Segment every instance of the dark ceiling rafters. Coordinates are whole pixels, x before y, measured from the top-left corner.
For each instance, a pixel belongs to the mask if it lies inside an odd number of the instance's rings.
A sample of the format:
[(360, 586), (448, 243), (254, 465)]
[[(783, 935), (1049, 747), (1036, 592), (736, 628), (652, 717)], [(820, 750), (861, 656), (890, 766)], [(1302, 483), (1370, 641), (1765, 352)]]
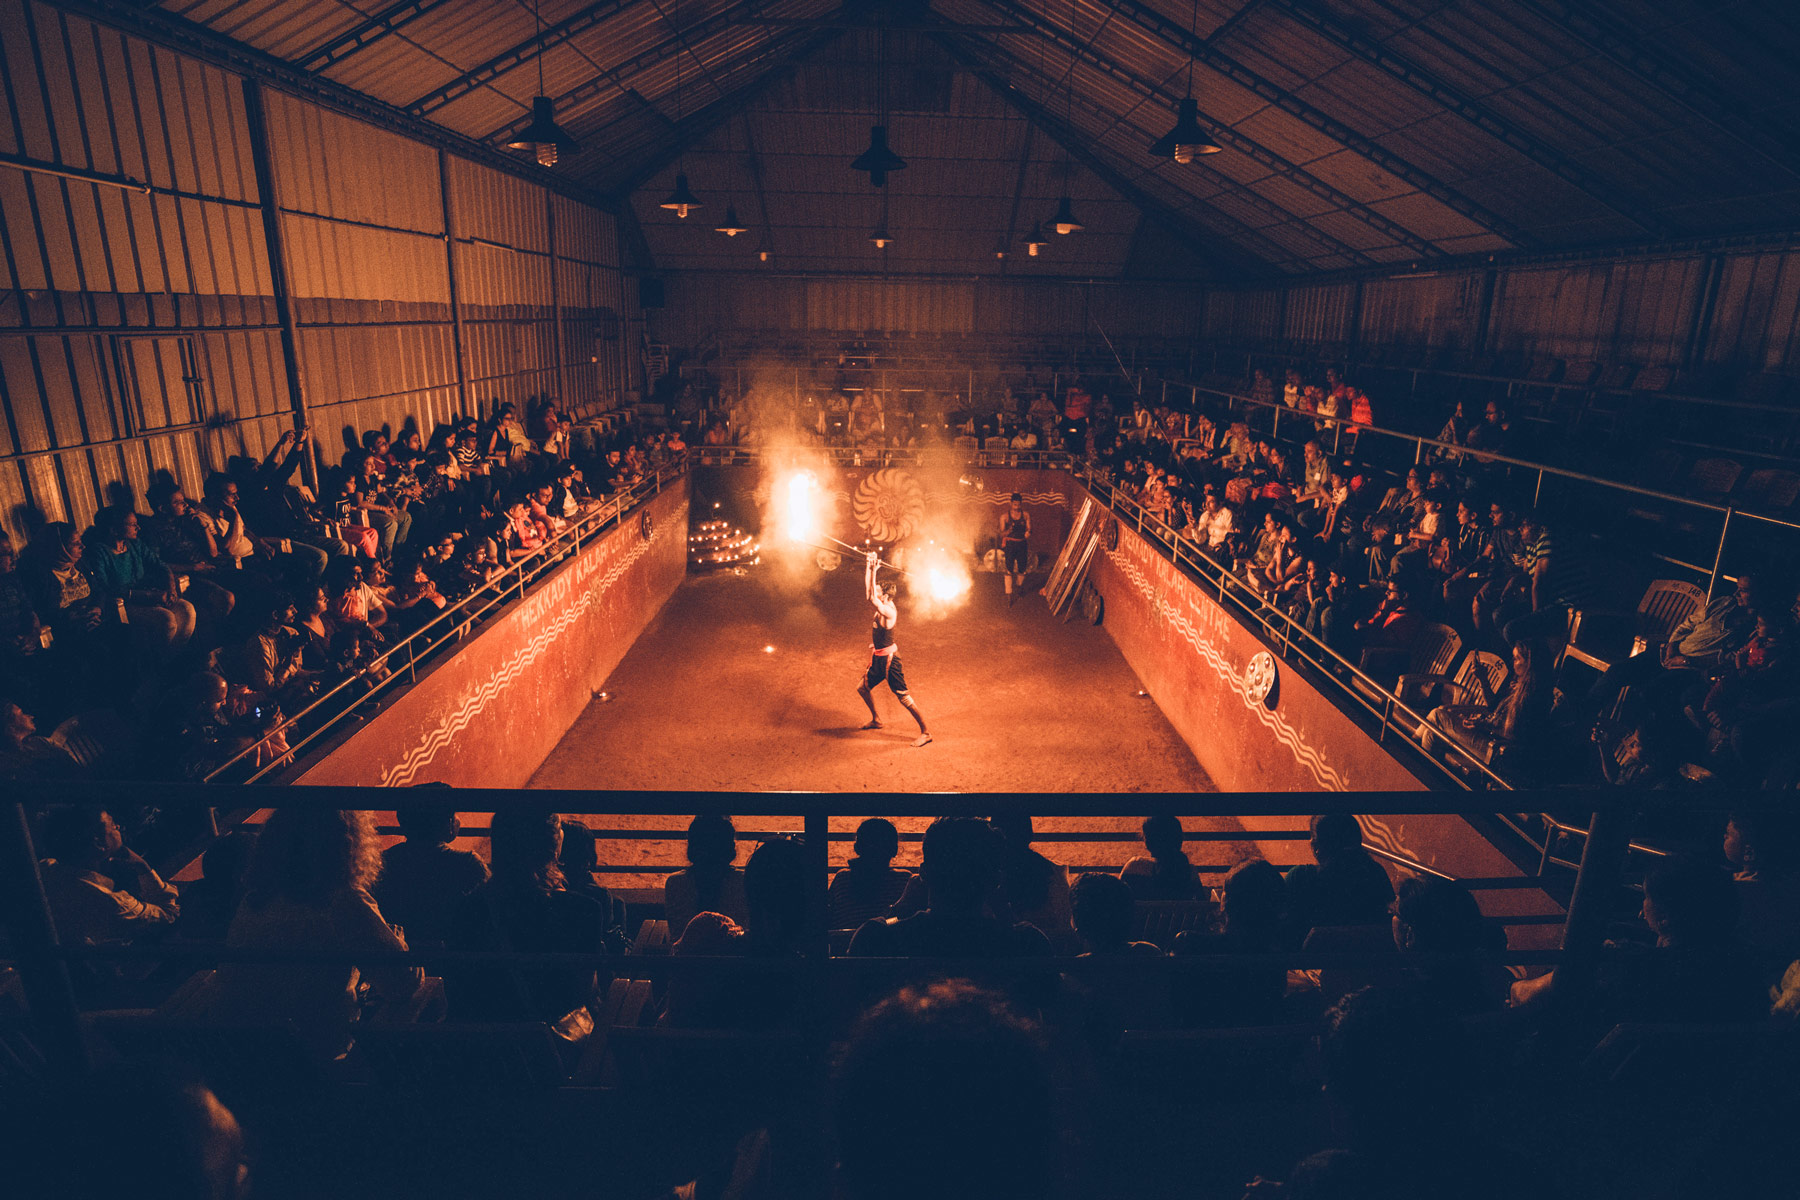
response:
[(584, 9), (561, 22), (545, 27), (541, 36), (522, 41), (468, 70), (461, 76), (406, 104), (406, 110), (416, 116), (422, 117), (494, 81), (504, 74), (530, 63), (542, 53), (599, 24), (635, 4), (638, 0), (603, 0)]
[(323, 71), (396, 32), (413, 21), (454, 0), (404, 0), (368, 16), (364, 21), (293, 61), (298, 69), (309, 72)]
[(1719, 130), (1726, 133), (1790, 174), (1800, 178), (1800, 147), (1775, 136), (1754, 115), (1729, 98), (1718, 95), (1711, 82), (1667, 54), (1647, 46), (1628, 29), (1622, 29), (1601, 14), (1563, 0), (1511, 0), (1526, 11), (1563, 32), (1596, 53), (1622, 67)]
[[(1409, 162), (1373, 142), (1260, 75), (1139, 0), (1099, 0), (1129, 18), (1131, 22), (1279, 108), (1494, 234), (1523, 247), (1531, 244), (1531, 239), (1512, 224)], [(985, 5), (995, 0), (981, 0)]]
[[(1255, 245), (1254, 254), (1273, 266), (1303, 268), (1308, 261), (1263, 233), (1183, 189), (1179, 189), (1186, 199), (1183, 207), (1161, 201), (1163, 211), (1188, 224), (1208, 227), (1211, 220), (1227, 224), (1232, 232), (1227, 234)], [(1370, 267), (1379, 265), (1374, 260), (1257, 193), (1253, 188), (1222, 175), (1211, 176), (1240, 200), (1269, 216), (1273, 222), (1288, 226), (1320, 246), (1319, 254), (1341, 255), (1357, 266)], [(998, 61), (986, 67), (993, 76), (1011, 81), (1027, 77), (1042, 81), (1048, 95), (1056, 94), (1056, 80), (1013, 57), (997, 46), (985, 44), (986, 52)], [(1083, 97), (1073, 97), (1073, 106), (1102, 120), (1118, 120), (1118, 115)], [(1071, 129), (1059, 121), (1055, 127), (1083, 146), (1094, 140), (1083, 131)], [(1113, 164), (1112, 170), (1143, 191), (1127, 173), (1135, 164)], [(1037, 112), (1048, 112), (1043, 105), (1030, 101), (1014, 82), (1013, 91)], [(1149, 131), (1126, 121), (1138, 141), (1148, 143)], [(1161, 162), (1138, 175), (1155, 173)], [(982, 61), (977, 51), (967, 50), (978, 61)], [(1049, 126), (1041, 125), (1045, 133), (1051, 133)]]
[(1154, 218), (1199, 256), (1224, 266), (1224, 273), (1245, 280), (1273, 275), (1270, 265), (1220, 235), (1201, 234), (1194, 219), (1145, 192), (1085, 144), (1086, 138), (1021, 92), (1003, 76), (998, 75), (956, 41), (953, 35), (929, 35), (969, 72), (1120, 195), (1138, 208), (1148, 218)]
[[(675, 125), (652, 99), (645, 98), (627, 84), (628, 79), (678, 54), (691, 52), (681, 45), (681, 37), (674, 35), (618, 63), (602, 67), (595, 78), (553, 98), (553, 104), (558, 111), (565, 111), (609, 90), (615, 90), (632, 98), (660, 118), (672, 129)], [(703, 39), (732, 23), (733, 14), (755, 7), (755, 0), (746, 0), (691, 27), (688, 35), (696, 34)], [(529, 122), (529, 115), (524, 115), (489, 135), (489, 140), (504, 141)], [(779, 38), (771, 38), (757, 44), (751, 51), (750, 58), (783, 40)], [(799, 38), (799, 33), (787, 35), (788, 39)]]
[[(694, 145), (779, 83), (787, 79), (802, 62), (845, 34), (840, 28), (816, 31), (801, 31), (760, 43), (748, 58), (782, 58), (778, 64), (743, 86), (683, 119), (665, 143), (626, 177), (613, 185), (611, 195), (615, 203), (628, 204), (630, 193), (652, 179)], [(744, 58), (733, 62), (734, 69)], [(791, 49), (784, 57), (781, 51)]]
[(746, 167), (750, 174), (761, 217), (761, 230), (760, 249), (772, 250), (773, 226), (769, 208), (760, 153), (756, 146), (755, 133), (751, 123), (747, 118), (748, 108), (747, 104), (734, 115), (744, 118), (742, 122), (746, 149)]
[[(1212, 131), (1222, 144), (1236, 150), (1357, 219), (1422, 258), (1440, 257), (1445, 253), (1432, 242), (1383, 215), (1227, 125), (1215, 125)], [(1041, 21), (1009, 0), (980, 0), (984, 5), (1007, 11), (1032, 24), (1042, 37), (1094, 68), (1102, 71), (1141, 94), (1165, 104), (1172, 110), (1179, 97), (1127, 67), (1083, 44), (1055, 26)], [(1203, 168), (1217, 178), (1227, 178), (1210, 164)], [(1018, 58), (1008, 55), (1010, 62), (1025, 66)], [(1306, 220), (1300, 214), (1288, 214)]]
[[(1391, 49), (1363, 35), (1309, 0), (1262, 0), (1357, 59), (1377, 69), (1515, 150), (1654, 238), (1666, 236), (1667, 226), (1634, 198), (1621, 195), (1578, 164), (1445, 81)], [(1418, 22), (1413, 27), (1423, 35), (1434, 36)]]

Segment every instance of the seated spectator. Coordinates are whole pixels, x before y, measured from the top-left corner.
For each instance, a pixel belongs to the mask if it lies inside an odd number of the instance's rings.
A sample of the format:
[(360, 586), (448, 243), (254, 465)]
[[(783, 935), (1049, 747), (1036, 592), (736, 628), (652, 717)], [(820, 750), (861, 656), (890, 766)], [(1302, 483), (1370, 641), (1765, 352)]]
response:
[(449, 603), (428, 571), (424, 559), (415, 557), (396, 563), (394, 580), (385, 597), (387, 609), (403, 637), (422, 628), (447, 607)]
[(244, 643), (241, 653), (241, 681), (255, 693), (296, 711), (304, 699), (316, 691), (324, 672), (307, 668), (304, 661), (306, 642), (296, 627), (297, 616), (292, 598), (279, 594), (270, 603), (269, 612), (257, 629)]
[(599, 863), (597, 838), (593, 830), (575, 818), (563, 821), (563, 839), (559, 862), (565, 877), (565, 885), (570, 892), (587, 898), (600, 905), (607, 915), (607, 945), (609, 952), (625, 953), (629, 948), (623, 933), (626, 916), (625, 904), (598, 880)]
[(604, 956), (608, 913), (590, 898), (568, 891), (559, 863), (563, 825), (557, 814), (520, 806), (493, 813), (490, 834), (491, 878), (457, 906), (451, 945), (460, 950), (592, 955), (594, 964), (571, 966), (460, 967), (446, 971), (446, 991), (451, 1013), (457, 1020), (556, 1022), (597, 998), (597, 965)]
[(370, 892), (389, 921), (403, 930), (413, 948), (440, 947), (448, 944), (459, 904), (489, 879), (489, 867), (475, 853), (451, 847), (461, 829), (453, 801), (423, 799), (397, 806), (396, 817), (404, 839), (382, 852), (382, 874)]
[(1100, 873), (1085, 873), (1070, 890), (1074, 926), (1083, 948), (1083, 956), (1156, 956), (1164, 953), (1155, 943), (1131, 940), (1134, 904), (1131, 889), (1117, 876)]
[(907, 987), (870, 1009), (858, 1022), (836, 1067), (834, 1097), (839, 1193), (847, 1200), (1039, 1200), (1056, 1194), (1056, 1181), (1066, 1176), (1059, 1151), (1062, 1141), (1054, 1105), (1057, 1092), (1043, 1038), (1035, 1025), (1010, 1011), (1004, 998), (961, 979)]
[[(244, 900), (229, 929), (226, 944), (233, 948), (346, 954), (399, 952), (408, 949), (402, 933), (385, 920), (369, 890), (380, 872), (379, 845), (370, 813), (281, 807), (263, 825), (250, 867)], [(379, 1004), (405, 1004), (417, 988), (422, 973), (416, 968), (393, 964), (271, 963), (229, 963), (219, 966), (213, 1015), (220, 1020), (265, 1023), (292, 1022), (313, 1052), (329, 1059), (343, 1055), (350, 1042), (350, 1028), (360, 1014), (359, 986), (366, 984)]]
[(689, 866), (668, 876), (663, 887), (665, 914), (671, 931), (683, 929), (698, 912), (718, 912), (741, 924), (749, 918), (743, 887), (743, 873), (734, 866), (737, 850), (735, 829), (729, 817), (713, 814), (701, 814), (692, 819), (687, 830), (686, 853)]
[(1299, 946), (1311, 928), (1386, 924), (1395, 892), (1386, 872), (1362, 845), (1361, 826), (1353, 815), (1337, 813), (1314, 816), (1311, 821), (1311, 848), (1316, 865), (1301, 864), (1287, 871), (1289, 945)]
[[(246, 1142), (232, 1113), (189, 1068), (166, 1061), (129, 1061), (111, 1064), (33, 1103), (17, 1115), (0, 1152), (7, 1155), (12, 1194), (22, 1197), (106, 1197), (132, 1195), (160, 1200), (244, 1200), (252, 1194)], [(79, 1130), (85, 1145), (71, 1140), (71, 1132)]]
[(1769, 998), (1763, 970), (1736, 938), (1741, 903), (1730, 874), (1707, 862), (1675, 855), (1659, 861), (1646, 877), (1641, 916), (1655, 938), (1654, 947), (1611, 945), (1588, 988), (1564, 987), (1557, 971), (1512, 985), (1514, 1003), (1548, 1006), (1593, 1038), (1619, 1023), (1727, 1023), (1759, 1021), (1768, 1015)]
[[(1396, 946), (1402, 954), (1452, 954), (1507, 949), (1504, 927), (1486, 922), (1470, 890), (1456, 882), (1428, 876), (1403, 879), (1398, 891), (1393, 928)], [(1512, 978), (1504, 966), (1434, 964), (1408, 970), (1412, 987), (1442, 1015), (1459, 1017), (1503, 1008)]]
[(1502, 639), (1509, 644), (1528, 638), (1559, 642), (1566, 637), (1570, 608), (1583, 608), (1588, 599), (1585, 576), (1572, 554), (1559, 554), (1547, 522), (1536, 512), (1522, 516), (1520, 530), (1526, 549), (1520, 563), (1524, 577), (1519, 606), (1523, 611), (1508, 621), (1507, 616), (1516, 609), (1503, 604), (1492, 622), (1501, 628)]
[(891, 864), (899, 849), (899, 836), (894, 824), (884, 818), (869, 818), (860, 823), (847, 865), (831, 879), (828, 896), (831, 927), (835, 929), (855, 929), (868, 920), (884, 915), (900, 897), (913, 876), (910, 872), (894, 868)]
[(38, 734), (34, 716), (17, 700), (0, 694), (0, 780), (49, 780), (77, 777), (83, 773), (81, 766), (63, 745)]
[(543, 546), (545, 541), (545, 530), (532, 518), (528, 502), (522, 497), (508, 501), (504, 511), (506, 523), (501, 545), (501, 560), (509, 565), (535, 555)]
[(1051, 941), (1037, 928), (1027, 923), (997, 919), (987, 911), (987, 902), (1001, 882), (1004, 839), (993, 825), (975, 818), (938, 818), (927, 828), (920, 877), (927, 907), (909, 917), (870, 920), (857, 931), (849, 950), (852, 955), (882, 957), (954, 957), (991, 958), (1051, 955)]
[(1353, 622), (1343, 636), (1345, 651), (1358, 651), (1364, 656), (1364, 670), (1404, 661), (1419, 633), (1422, 619), (1412, 605), (1408, 586), (1400, 580), (1390, 579), (1386, 584), (1381, 598), (1372, 612)]
[(375, 583), (380, 577), (376, 572), (378, 564), (371, 562), (367, 565), (353, 560), (336, 560), (327, 575), (326, 585), (332, 600), (329, 614), (339, 629), (352, 628), (379, 644), (387, 640), (377, 632), (388, 620), (388, 610)]
[(1767, 962), (1785, 964), (1800, 958), (1800, 819), (1791, 813), (1734, 813), (1728, 818), (1722, 852), (1734, 869), (1733, 877), (1740, 906), (1738, 938)]
[(220, 551), (209, 520), (189, 503), (183, 490), (171, 483), (152, 490), (150, 494), (154, 515), (144, 526), (143, 537), (172, 571), (189, 576), (184, 596), (193, 604), (201, 618), (216, 623), (228, 616), (236, 603), (235, 592), (219, 579), (218, 566)]
[(256, 846), (256, 833), (240, 827), (225, 833), (208, 846), (201, 859), (202, 877), (180, 887), (180, 912), (175, 928), (176, 935), (185, 941), (202, 942), (223, 942), (244, 896), (250, 863)]
[(1141, 839), (1149, 857), (1133, 857), (1124, 866), (1120, 875), (1136, 901), (1189, 901), (1207, 898), (1207, 892), (1196, 869), (1183, 848), (1184, 831), (1179, 819), (1173, 816), (1159, 815), (1146, 818), (1141, 825)]
[(1526, 640), (1515, 643), (1512, 649), (1512, 678), (1505, 693), (1494, 706), (1461, 705), (1436, 708), (1427, 716), (1428, 724), (1443, 730), (1485, 761), (1493, 761), (1498, 753), (1504, 753), (1509, 766), (1528, 774), (1541, 768), (1551, 752), (1551, 709), (1553, 698), (1552, 651), (1541, 642)]
[(193, 605), (180, 596), (175, 576), (152, 547), (138, 537), (138, 516), (127, 507), (113, 506), (99, 512), (81, 564), (97, 592), (108, 600), (123, 600), (133, 638), (146, 653), (162, 659), (193, 637), (197, 617)]
[[(129, 946), (142, 939), (166, 936), (180, 915), (179, 896), (140, 855), (126, 846), (122, 832), (109, 812), (91, 807), (54, 807), (43, 814), (35, 843), (40, 853), (43, 887), (60, 943), (76, 946)], [(103, 1000), (116, 995), (119, 985), (149, 977), (151, 966), (141, 963), (95, 963), (81, 964), (72, 971), (85, 996)]]
[[(1229, 873), (1223, 888), (1223, 924), (1220, 932), (1185, 931), (1177, 935), (1173, 953), (1179, 957), (1265, 955), (1283, 951), (1284, 925), (1288, 916), (1287, 889), (1279, 870), (1262, 859), (1242, 862)], [(1178, 1010), (1185, 1024), (1205, 1028), (1266, 1025), (1278, 1022), (1287, 980), (1286, 970), (1277, 965), (1200, 969), (1177, 979)]]
[(1059, 953), (1074, 953), (1077, 947), (1073, 924), (1068, 875), (1065, 868), (1031, 848), (1033, 832), (1031, 819), (1027, 816), (994, 817), (991, 822), (1002, 837), (1002, 898), (1013, 919), (1029, 923), (1044, 933)]
[(1651, 694), (1648, 698), (1638, 698), (1636, 703), (1658, 713), (1669, 708), (1681, 691), (1699, 682), (1703, 671), (1726, 662), (1753, 636), (1760, 581), (1752, 574), (1741, 575), (1732, 591), (1696, 608), (1687, 618), (1675, 626), (1655, 654), (1645, 653), (1613, 662), (1589, 691), (1589, 701), (1597, 711), (1610, 704), (1624, 687)]

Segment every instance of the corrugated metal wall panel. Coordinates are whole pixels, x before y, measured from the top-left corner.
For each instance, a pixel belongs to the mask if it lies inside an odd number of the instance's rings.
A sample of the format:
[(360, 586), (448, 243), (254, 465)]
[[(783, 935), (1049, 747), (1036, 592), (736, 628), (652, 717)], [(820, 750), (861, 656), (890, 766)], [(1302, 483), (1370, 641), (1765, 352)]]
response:
[(1688, 332), (1702, 260), (1696, 257), (1637, 263), (1574, 264), (1501, 273), (1491, 323), (1490, 347), (1507, 353), (1581, 361), (1671, 364), (1681, 361)]
[(1348, 343), (1355, 288), (1351, 283), (1331, 284), (1293, 287), (1289, 289), (1285, 311), (1285, 327), (1282, 332), (1283, 337), (1290, 341), (1313, 346), (1338, 346)]
[[(11, 120), (0, 120), (0, 151), (146, 181), (158, 190), (151, 195), (0, 168), (0, 403), (0, 525), (18, 541), (44, 520), (89, 521), (98, 505), (141, 494), (161, 472), (195, 489), (236, 455), (261, 458), (292, 419), (240, 78), (31, 0), (0, 0), (0, 44)], [(288, 253), (303, 379), (328, 456), (337, 456), (346, 433), (418, 420), (424, 430), (453, 414), (458, 399), (437, 151), (265, 88), (276, 191)], [(462, 292), (471, 333), (466, 369), (476, 401), (556, 392), (547, 193), (530, 182), (452, 160), (463, 232), (519, 251), (464, 243), (457, 257), (474, 275)], [(620, 273), (613, 217), (559, 197), (567, 377), (573, 406), (616, 402), (638, 368), (635, 298)], [(603, 364), (592, 331), (605, 308), (620, 315)], [(208, 423), (156, 432), (142, 422), (191, 419), (198, 412)], [(189, 370), (201, 397), (197, 411), (186, 387)]]
[(1364, 347), (1379, 346), (1471, 348), (1479, 315), (1482, 280), (1481, 273), (1459, 272), (1428, 278), (1373, 280), (1365, 282), (1361, 307), (1359, 343)]
[(1704, 356), (1708, 363), (1735, 365), (1751, 370), (1780, 370), (1800, 363), (1800, 254), (1789, 251), (1729, 255), (1724, 259), (1711, 330)]

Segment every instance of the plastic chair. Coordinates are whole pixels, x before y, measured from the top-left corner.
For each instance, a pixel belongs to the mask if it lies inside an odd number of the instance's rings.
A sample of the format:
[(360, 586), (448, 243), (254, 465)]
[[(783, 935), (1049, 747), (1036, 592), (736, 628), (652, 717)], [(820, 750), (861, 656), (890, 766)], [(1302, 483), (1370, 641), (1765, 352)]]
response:
[[(1447, 625), (1434, 623), (1423, 626), (1411, 647), (1405, 650), (1381, 648), (1363, 651), (1358, 666), (1366, 675), (1375, 676), (1380, 666), (1386, 666), (1403, 657), (1405, 664), (1396, 681), (1396, 687), (1406, 675), (1447, 675), (1462, 649), (1462, 639), (1454, 629)], [(1379, 700), (1379, 694), (1359, 677), (1353, 677), (1353, 683), (1359, 691), (1372, 700)]]
[(1667, 640), (1670, 632), (1704, 603), (1705, 591), (1697, 585), (1677, 580), (1659, 579), (1649, 583), (1633, 617), (1603, 612), (1576, 612), (1572, 618), (1570, 639), (1563, 655), (1603, 672), (1615, 662), (1642, 652)]
[(1486, 705), (1499, 695), (1510, 673), (1510, 665), (1504, 657), (1487, 651), (1471, 650), (1464, 658), (1454, 677), (1442, 674), (1405, 674), (1400, 677), (1395, 690), (1396, 697), (1410, 707), (1476, 704)]

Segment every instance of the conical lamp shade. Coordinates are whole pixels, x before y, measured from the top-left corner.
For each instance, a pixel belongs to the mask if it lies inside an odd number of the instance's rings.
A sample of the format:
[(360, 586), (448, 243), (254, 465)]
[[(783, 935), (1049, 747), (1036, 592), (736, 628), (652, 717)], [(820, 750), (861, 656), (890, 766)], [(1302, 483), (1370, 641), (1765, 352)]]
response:
[(659, 204), (661, 208), (675, 212), (679, 218), (685, 218), (692, 209), (701, 207), (701, 203), (690, 190), (686, 173), (677, 173), (674, 189), (666, 199)]
[(553, 120), (552, 103), (549, 97), (539, 96), (533, 99), (531, 122), (514, 139), (506, 144), (508, 149), (533, 151), (540, 165), (553, 166), (558, 161), (559, 153), (574, 150), (578, 143)]
[(852, 164), (853, 169), (868, 172), (872, 187), (883, 187), (889, 172), (903, 169), (907, 166), (906, 162), (889, 148), (887, 138), (887, 126), (874, 124), (871, 129), (871, 144)]
[(1221, 147), (1210, 139), (1198, 121), (1197, 103), (1191, 96), (1180, 100), (1176, 125), (1149, 148), (1152, 154), (1159, 157), (1172, 157), (1177, 163), (1188, 164), (1195, 156), (1221, 152)]
[(1060, 200), (1057, 210), (1051, 221), (1056, 234), (1065, 235), (1082, 231), (1085, 227), (1073, 213), (1070, 198), (1065, 194)]
[(1040, 221), (1033, 226), (1025, 240), (1029, 257), (1036, 257), (1047, 243), (1042, 231), (1042, 225)]
[(885, 250), (893, 240), (886, 228), (884, 220), (870, 235), (871, 242), (879, 249)]
[(734, 204), (728, 203), (723, 219), (719, 225), (714, 228), (716, 232), (724, 233), (729, 237), (734, 237), (746, 231), (747, 227), (743, 225), (736, 213)]

